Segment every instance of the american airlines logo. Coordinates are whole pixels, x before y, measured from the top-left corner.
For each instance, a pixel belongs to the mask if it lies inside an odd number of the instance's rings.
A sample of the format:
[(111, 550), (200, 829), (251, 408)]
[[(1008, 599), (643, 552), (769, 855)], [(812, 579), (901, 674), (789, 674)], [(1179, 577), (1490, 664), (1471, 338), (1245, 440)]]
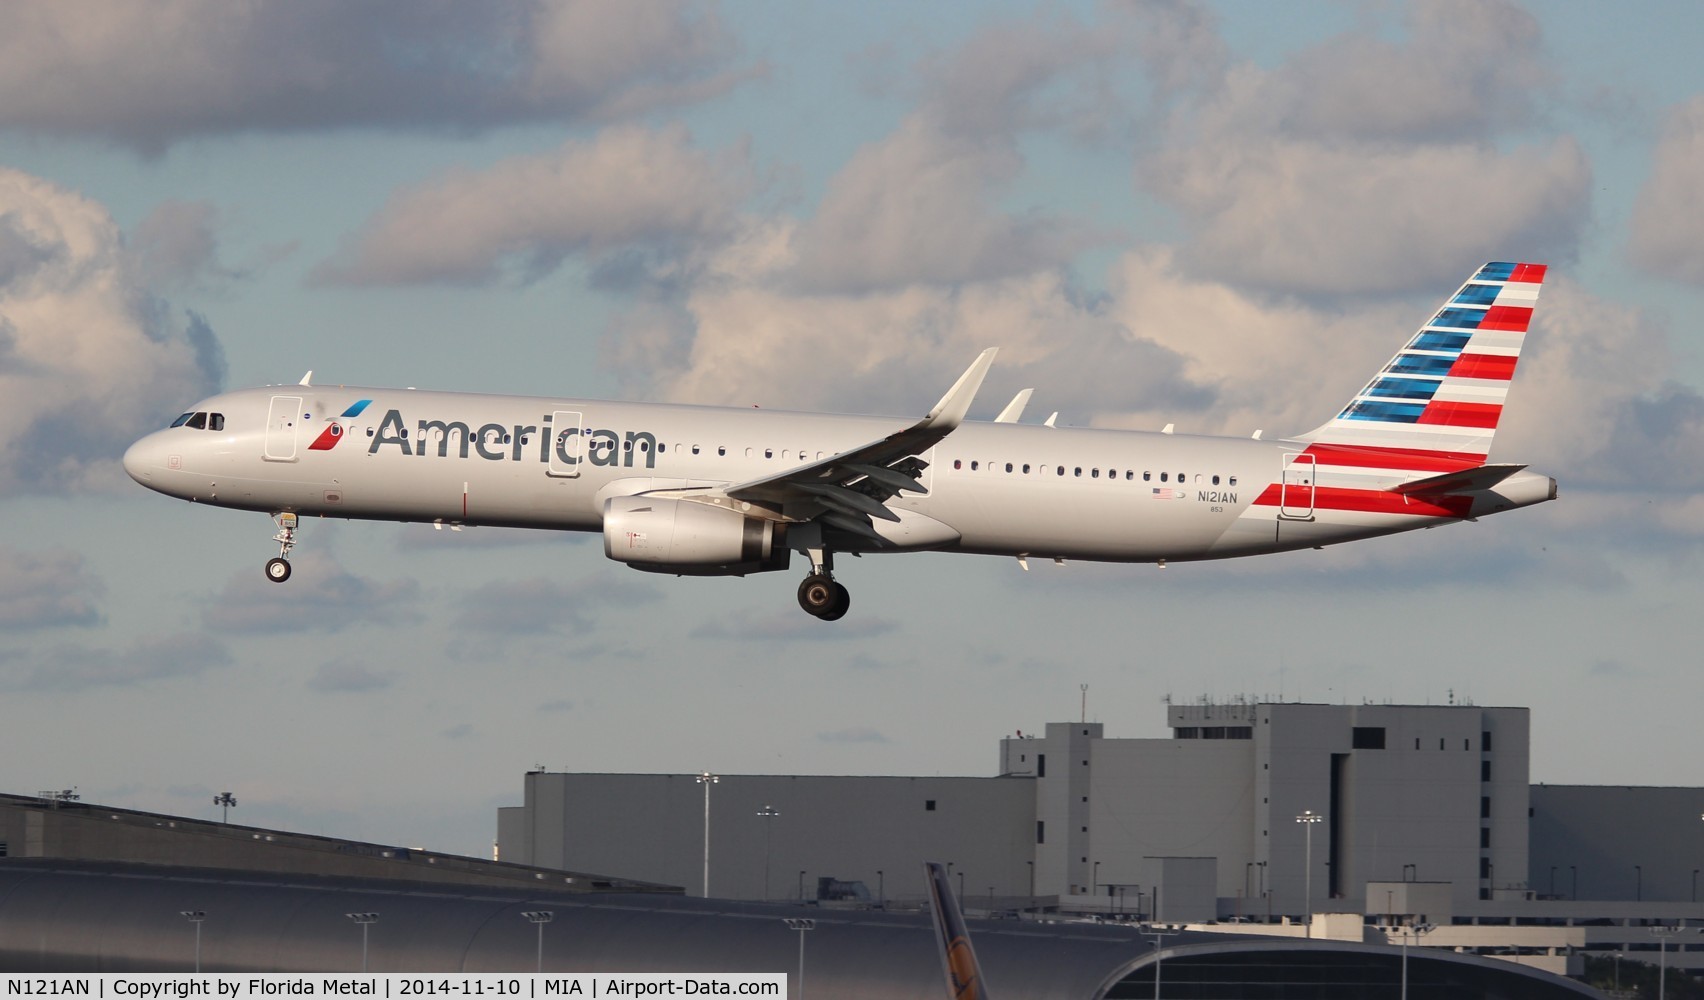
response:
[(309, 450), (328, 451), (335, 447), (344, 434), (344, 428), (339, 420), (351, 420), (360, 415), (372, 401), (371, 399), (362, 399), (351, 405), (338, 418), (333, 419), (309, 447)]
[[(634, 467), (637, 455), (646, 469), (655, 468), (658, 443), (654, 433), (583, 427), (553, 428), (551, 415), (543, 416), (539, 425), (485, 423), (476, 428), (463, 421), (419, 420), (412, 430), (397, 409), (389, 409), (373, 435), (368, 454), (378, 454), (382, 448), (395, 447), (402, 455), (452, 457), (466, 459), (473, 456), (492, 461), (536, 461), (542, 464), (577, 466), (582, 460), (596, 467)], [(318, 450), (332, 448), (343, 433), (334, 422), (311, 447)], [(357, 413), (370, 401), (363, 401), (350, 409)], [(323, 448), (318, 444), (330, 435), (332, 441)]]

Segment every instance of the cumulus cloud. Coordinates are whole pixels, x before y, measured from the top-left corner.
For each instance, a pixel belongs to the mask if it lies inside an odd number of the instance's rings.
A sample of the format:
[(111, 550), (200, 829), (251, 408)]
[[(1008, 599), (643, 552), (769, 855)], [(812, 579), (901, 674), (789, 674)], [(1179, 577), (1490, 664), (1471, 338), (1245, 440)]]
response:
[(105, 137), (155, 154), (184, 137), (239, 131), (294, 131), (335, 127), (376, 127), (472, 131), (518, 122), (599, 119), (714, 97), (760, 69), (728, 69), (735, 45), (711, 9), (693, 4), (635, 6), (613, 0), (497, 0), (477, 5), (399, 0), (352, 4), (329, 0), (275, 0), (230, 5), (222, 0), (167, 0), (142, 6), (120, 3), (66, 4), (43, 0), (0, 5), (0, 127)]
[[(1211, 393), (1181, 375), (1181, 359), (1119, 323), (1102, 302), (1083, 297), (1059, 270), (1048, 269), (955, 287), (919, 285), (868, 293), (804, 294), (789, 288), (783, 277), (796, 259), (797, 229), (787, 222), (750, 232), (711, 261), (707, 277), (682, 305), (692, 332), (689, 350), (674, 353), (676, 367), (662, 370), (653, 391), (676, 401), (921, 415), (983, 348), (999, 345), (1003, 350), (978, 409), (995, 408), (1020, 387), (1041, 386), (1036, 408), (1044, 407), (1051, 387), (1055, 404), (1064, 404), (1065, 386), (1071, 386), (1071, 407), (1084, 423), (1098, 408), (1118, 408), (1140, 398), (1152, 405), (1204, 406)], [(678, 332), (664, 331), (657, 340), (681, 342)]]
[(207, 636), (187, 633), (160, 637), (143, 637), (122, 652), (79, 645), (62, 645), (34, 653), (0, 656), (0, 690), (39, 692), (73, 692), (105, 687), (128, 687), (163, 679), (198, 676), (212, 669), (229, 666), (234, 660), (223, 644)]
[(550, 273), (572, 254), (598, 260), (625, 250), (647, 255), (656, 269), (666, 271), (701, 244), (723, 240), (734, 226), (733, 208), (751, 183), (744, 149), (714, 154), (696, 149), (684, 127), (672, 126), (657, 130), (623, 126), (603, 131), (591, 142), (570, 142), (552, 153), (508, 159), (482, 171), (458, 170), (395, 195), (361, 230), (339, 256), (315, 269), (317, 281), (364, 285), (435, 283), (482, 285), (508, 275), (526, 282)]
[(915, 284), (948, 284), (1001, 278), (1061, 263), (1090, 242), (1086, 228), (1043, 213), (1008, 214), (994, 210), (995, 193), (1020, 170), (1022, 161), (1011, 142), (958, 134), (929, 116), (916, 115), (889, 136), (862, 149), (830, 183), (827, 195), (802, 233), (795, 277), (805, 290), (856, 293)]
[(128, 241), (132, 263), (140, 283), (147, 287), (161, 289), (195, 289), (243, 276), (239, 272), (223, 265), (218, 258), (219, 211), (212, 203), (169, 200), (158, 206), (133, 229)]
[(71, 625), (84, 626), (98, 624), (101, 616), (93, 600), (104, 588), (100, 580), (87, 570), (81, 554), (65, 549), (30, 551), (0, 545), (0, 629), (21, 630)]
[(1077, 252), (1107, 238), (1083, 222), (1037, 209), (1010, 211), (999, 206), (1025, 165), (1019, 139), (1028, 131), (1051, 130), (1082, 138), (1106, 132), (1118, 106), (1107, 78), (1128, 26), (1122, 18), (1091, 27), (1067, 17), (1043, 16), (988, 25), (957, 48), (925, 57), (916, 71), (921, 82), (920, 107), (888, 135), (861, 148), (830, 183), (822, 201), (799, 235), (792, 279), (806, 292), (858, 294), (917, 285), (949, 285), (1005, 278), (1067, 263)]
[(1634, 263), (1655, 274), (1696, 285), (1704, 285), (1704, 243), (1700, 242), (1695, 213), (1691, 209), (1704, 185), (1704, 96), (1698, 96), (1670, 110), (1661, 138), (1654, 149), (1651, 175), (1639, 193), (1631, 222), (1630, 253)]
[(1512, 4), (1428, 0), (1410, 5), (1403, 38), (1387, 41), (1368, 26), (1298, 53), (1275, 68), (1230, 64), (1217, 80), (1200, 78), (1173, 94), (1172, 116), (1136, 169), (1137, 182), (1178, 209), (1190, 235), (1177, 257), (1191, 272), (1270, 292), (1381, 294), (1412, 291), (1454, 278), (1464, 266), (1494, 259), (1572, 260), (1588, 217), (1591, 168), (1579, 144), (1566, 135), (1542, 146), (1507, 145), (1504, 134), (1533, 120), (1551, 83), (1536, 19)]
[(1279, 137), (1263, 140), (1228, 137), (1154, 156), (1141, 169), (1146, 183), (1193, 219), (1193, 237), (1179, 257), (1192, 271), (1268, 291), (1336, 294), (1404, 292), (1461, 278), (1463, 269), (1488, 260), (1571, 260), (1589, 210), (1590, 166), (1577, 142), (1563, 137), (1544, 147), (1502, 151), (1490, 146), (1459, 144), (1388, 148), (1323, 143)]
[(281, 585), (265, 581), (258, 569), (235, 574), (219, 594), (213, 596), (202, 608), (203, 624), (212, 631), (234, 634), (270, 634), (300, 632), (334, 632), (361, 623), (393, 623), (418, 619), (419, 585), (412, 578), (383, 582), (351, 573), (324, 552), (309, 552), (291, 559), (295, 571), (289, 583)]
[(121, 481), (116, 458), (142, 431), (156, 427), (183, 403), (214, 392), (223, 376), (223, 356), (211, 329), (196, 315), (181, 317), (147, 284), (144, 257), (129, 249), (106, 208), (52, 183), (15, 170), (0, 168), (0, 424), (9, 429), (0, 445), (0, 494), (69, 492)]

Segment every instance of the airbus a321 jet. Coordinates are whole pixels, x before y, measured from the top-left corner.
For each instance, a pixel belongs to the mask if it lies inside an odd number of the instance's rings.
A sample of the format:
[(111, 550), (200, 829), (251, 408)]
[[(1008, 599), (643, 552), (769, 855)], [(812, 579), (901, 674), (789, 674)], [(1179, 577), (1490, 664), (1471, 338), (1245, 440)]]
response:
[(844, 616), (851, 598), (834, 576), (834, 554), (945, 551), (1040, 558), (1156, 563), (1236, 557), (1321, 546), (1475, 518), (1556, 498), (1556, 481), (1516, 465), (1486, 462), (1546, 268), (1541, 264), (1490, 263), (1478, 270), (1338, 413), (1310, 433), (1273, 440), (1059, 427), (1017, 423), (1028, 389), (991, 423), (965, 419), (996, 352), (985, 350), (922, 420), (762, 410), (316, 385), (252, 388), (215, 395), (127, 449), (123, 466), (144, 487), (192, 502), (270, 513), (280, 554), (265, 565), (267, 579), (284, 583), (301, 516), (602, 532), (606, 556), (643, 571), (682, 575), (736, 575), (785, 570), (795, 550), (809, 561), (797, 598), (805, 611), (828, 621)]

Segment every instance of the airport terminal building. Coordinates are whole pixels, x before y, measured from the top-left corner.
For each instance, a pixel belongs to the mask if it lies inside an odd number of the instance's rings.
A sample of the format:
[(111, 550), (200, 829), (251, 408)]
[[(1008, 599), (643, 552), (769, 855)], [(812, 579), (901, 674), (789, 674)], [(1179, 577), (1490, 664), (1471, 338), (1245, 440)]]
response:
[(519, 864), (612, 872), (704, 893), (707, 839), (709, 895), (748, 900), (830, 900), (858, 882), (877, 904), (903, 905), (924, 895), (920, 859), (949, 860), (965, 906), (995, 913), (1033, 910), (1176, 922), (1251, 921), (1274, 933), (1330, 913), (1338, 938), (1397, 941), (1408, 923), (1437, 925), (1427, 943), (1496, 953), (1555, 971), (1577, 971), (1582, 951), (1619, 952), (1655, 963), (1662, 947), (1668, 964), (1704, 968), (1704, 936), (1661, 941), (1646, 929), (1704, 922), (1695, 882), (1704, 861), (1704, 790), (1531, 785), (1528, 709), (1462, 705), (1341, 705), (1240, 701), (1169, 706), (1170, 739), (1111, 739), (1098, 722), (1053, 723), (1041, 734), (1002, 737), (993, 777), (866, 777), (723, 775), (709, 788), (693, 774), (641, 775), (532, 772), (525, 776), (525, 805), (499, 810), (499, 857)]

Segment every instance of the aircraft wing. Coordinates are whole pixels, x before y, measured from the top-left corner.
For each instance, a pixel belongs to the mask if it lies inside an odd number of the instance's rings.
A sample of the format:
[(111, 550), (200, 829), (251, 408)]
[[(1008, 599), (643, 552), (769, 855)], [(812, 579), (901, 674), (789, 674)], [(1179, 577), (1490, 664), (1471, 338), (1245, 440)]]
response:
[(924, 495), (928, 491), (917, 478), (925, 466), (919, 456), (960, 426), (999, 349), (989, 348), (968, 368), (928, 414), (910, 427), (818, 461), (727, 487), (723, 492), (736, 499), (780, 505), (788, 515), (806, 518), (820, 514), (832, 525), (880, 540), (870, 526), (869, 516), (897, 522), (898, 516), (886, 508), (884, 502), (903, 490)]

